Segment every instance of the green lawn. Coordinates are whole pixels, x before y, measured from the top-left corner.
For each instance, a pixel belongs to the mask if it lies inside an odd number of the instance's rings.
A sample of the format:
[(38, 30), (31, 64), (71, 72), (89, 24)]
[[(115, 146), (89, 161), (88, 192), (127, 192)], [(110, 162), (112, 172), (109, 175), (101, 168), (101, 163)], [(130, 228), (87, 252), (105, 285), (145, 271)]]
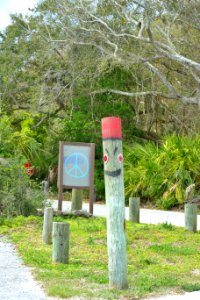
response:
[(128, 273), (129, 289), (124, 291), (119, 291), (108, 288), (106, 233), (106, 220), (103, 218), (93, 218), (89, 219), (81, 218), (70, 218), (54, 217), (54, 221), (62, 221), (70, 223), (70, 262), (68, 265), (51, 263), (52, 246), (42, 244), (42, 229), (43, 217), (19, 217), (12, 220), (0, 220), (0, 234), (8, 235), (12, 241), (16, 244), (18, 251), (26, 264), (34, 268), (35, 278), (42, 282), (48, 295), (53, 296), (57, 296), (65, 298), (75, 296), (82, 296), (87, 298), (120, 299), (135, 299), (152, 295), (165, 293), (173, 291), (178, 292), (200, 290), (200, 232), (194, 234), (186, 231), (182, 228), (176, 228), (169, 224), (154, 225), (134, 224), (127, 222), (126, 230), (127, 236)]

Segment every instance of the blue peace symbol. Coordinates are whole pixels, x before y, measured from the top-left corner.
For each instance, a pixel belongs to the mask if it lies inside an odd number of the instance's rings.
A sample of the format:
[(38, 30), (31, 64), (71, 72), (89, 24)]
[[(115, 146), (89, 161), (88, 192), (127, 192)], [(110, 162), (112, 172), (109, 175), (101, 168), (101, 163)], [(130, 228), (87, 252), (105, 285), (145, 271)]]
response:
[(77, 152), (78, 153), (73, 153), (66, 157), (65, 156), (64, 165), (64, 169), (65, 173), (71, 177), (75, 178), (77, 179), (86, 177), (88, 173), (89, 169), (89, 163), (88, 159), (84, 154)]

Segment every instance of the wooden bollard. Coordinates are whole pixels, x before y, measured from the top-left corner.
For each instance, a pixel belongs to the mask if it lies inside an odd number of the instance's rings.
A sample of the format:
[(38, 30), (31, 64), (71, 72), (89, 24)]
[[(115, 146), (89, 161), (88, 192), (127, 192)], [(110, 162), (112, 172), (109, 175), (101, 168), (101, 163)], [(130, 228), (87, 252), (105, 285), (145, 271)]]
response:
[(185, 229), (190, 230), (188, 231), (196, 232), (197, 228), (197, 204), (195, 203), (188, 203), (186, 204), (185, 205)]
[(42, 240), (44, 244), (51, 244), (52, 242), (52, 232), (53, 216), (53, 208), (50, 207), (46, 207), (44, 210), (44, 220), (43, 227)]
[(138, 197), (130, 197), (129, 200), (129, 220), (135, 223), (139, 223), (140, 221), (140, 198)]
[(65, 264), (69, 262), (69, 224), (61, 222), (53, 222), (53, 232), (52, 236), (53, 240), (52, 257), (52, 262), (55, 263), (63, 263)]
[(71, 211), (83, 210), (82, 209), (83, 193), (82, 189), (72, 189), (72, 200)]
[(108, 257), (108, 261), (109, 283), (111, 287), (118, 289), (125, 289), (128, 287), (127, 276), (126, 246), (125, 225), (125, 203), (124, 188), (123, 165), (122, 143), (121, 122), (120, 118), (114, 117), (103, 118), (102, 121), (103, 151), (105, 187), (106, 195), (107, 219), (107, 235)]

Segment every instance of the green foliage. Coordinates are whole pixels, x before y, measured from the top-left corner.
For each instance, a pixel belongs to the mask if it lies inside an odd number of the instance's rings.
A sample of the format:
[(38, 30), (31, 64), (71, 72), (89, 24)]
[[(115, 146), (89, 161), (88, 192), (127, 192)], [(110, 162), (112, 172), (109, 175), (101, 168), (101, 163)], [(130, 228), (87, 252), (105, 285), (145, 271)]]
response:
[[(96, 143), (95, 184), (97, 192), (102, 198), (104, 194), (103, 172), (100, 122), (101, 118), (110, 115), (116, 115), (122, 118), (124, 140), (130, 143), (136, 137), (147, 138), (152, 136), (150, 131), (160, 134), (164, 132), (187, 132), (199, 130), (199, 117), (195, 105), (186, 108), (174, 102), (183, 96), (184, 104), (188, 95), (191, 102), (195, 101), (198, 88), (198, 81), (194, 71), (188, 72), (188, 62), (197, 62), (199, 57), (198, 45), (199, 39), (199, 31), (195, 24), (199, 5), (186, 5), (187, 0), (180, 6), (177, 1), (150, 1), (144, 10), (128, 1), (119, 1), (122, 10), (115, 1), (98, 1), (97, 6), (92, 5), (93, 1), (62, 1), (42, 0), (28, 16), (12, 15), (12, 22), (1, 35), (0, 58), (1, 62), (0, 79), (1, 104), (0, 109), (0, 157), (23, 156), (35, 166), (37, 178), (42, 179), (48, 176), (49, 169), (56, 166), (58, 162), (58, 144), (60, 140), (80, 142), (92, 142)], [(173, 174), (171, 178), (161, 175), (164, 167), (159, 165), (158, 161), (149, 159), (147, 154), (147, 159), (143, 161), (137, 171), (142, 176), (140, 181), (132, 174), (128, 174), (127, 185), (127, 194), (138, 193), (144, 198), (152, 198), (154, 202), (165, 208), (169, 208), (176, 203), (183, 203), (183, 188), (193, 180), (197, 171), (188, 170), (186, 163), (179, 164), (179, 158), (174, 159), (178, 165), (170, 167), (169, 174)], [(174, 44), (178, 53), (185, 56), (187, 63), (181, 65), (181, 60), (169, 59), (168, 55), (160, 57), (160, 53), (148, 40), (145, 25), (147, 15), (151, 16), (151, 29), (156, 45), (165, 45), (166, 51)], [(165, 93), (171, 84), (177, 92), (177, 99), (165, 101), (160, 94)], [(134, 22), (129, 22), (126, 13), (128, 9), (135, 18)], [(166, 39), (165, 28), (169, 28), (171, 44)], [(156, 97), (148, 96), (147, 91), (158, 93)], [(99, 27), (97, 19), (108, 25)], [(135, 97), (130, 97), (126, 92), (139, 94)], [(152, 152), (151, 158), (155, 158), (154, 149), (145, 150)], [(166, 148), (166, 156), (160, 159), (169, 160)], [(173, 17), (180, 14), (181, 21)], [(88, 28), (83, 29), (81, 24), (87, 24)], [(63, 9), (70, 13), (63, 16)], [(131, 161), (129, 171), (133, 173)], [(167, 79), (170, 84), (165, 85)], [(149, 63), (152, 67), (146, 68)], [(79, 9), (83, 5), (85, 9)]]
[(175, 229), (175, 228), (171, 223), (165, 222), (160, 224), (160, 228), (168, 230), (170, 230), (170, 231)]
[[(36, 171), (36, 177), (46, 177), (48, 173), (49, 166), (49, 162), (52, 157), (52, 155), (45, 146), (46, 139), (47, 133), (47, 124), (43, 124), (34, 129), (34, 125), (39, 121), (37, 120), (41, 118), (40, 114), (22, 113), (20, 115), (20, 125), (18, 129), (14, 133), (13, 140), (15, 148), (15, 151), (24, 156), (27, 160), (31, 162), (34, 167)], [(19, 119), (15, 118), (14, 123)]]
[(150, 200), (158, 206), (165, 209), (169, 209), (178, 204), (183, 204), (185, 195), (185, 190), (190, 184), (195, 183), (198, 190), (200, 182), (199, 171), (200, 173), (200, 160), (199, 156), (200, 138), (196, 137), (191, 138), (172, 135), (163, 139), (162, 143), (159, 147), (153, 143), (148, 143), (143, 145), (135, 144), (131, 147), (126, 147), (125, 172), (125, 187), (127, 196), (134, 195), (139, 195), (143, 199)]
[(42, 193), (36, 183), (30, 180), (25, 171), (22, 160), (16, 158), (12, 158), (7, 160), (7, 165), (0, 165), (0, 179), (1, 177), (0, 186), (0, 214), (3, 216), (10, 217), (20, 215), (28, 216), (28, 215), (36, 213), (37, 208), (42, 207), (44, 198)]
[[(150, 1), (146, 11), (128, 1), (111, 2), (98, 0), (97, 7), (91, 5), (92, 1), (65, 1), (61, 0), (57, 1), (44, 0), (27, 16), (23, 18), (22, 15), (12, 15), (12, 22), (1, 36), (1, 42), (0, 57), (1, 61), (0, 80), (2, 111), (11, 115), (15, 110), (39, 111), (41, 120), (49, 115), (54, 118), (56, 114), (69, 120), (72, 113), (81, 119), (85, 118), (90, 126), (92, 118), (96, 123), (105, 115), (116, 114), (123, 117), (125, 134), (129, 135), (127, 139), (131, 139), (135, 128), (135, 124), (145, 131), (153, 129), (160, 133), (174, 130), (185, 131), (195, 123), (198, 129), (200, 124), (191, 117), (191, 108), (186, 107), (189, 112), (187, 117), (183, 107), (175, 106), (179, 113), (177, 118), (173, 118), (175, 104), (171, 101), (164, 102), (163, 98), (159, 98), (160, 92), (166, 91), (163, 80), (159, 80), (158, 71), (168, 80), (177, 92), (177, 101), (180, 97), (178, 95), (195, 95), (196, 87), (194, 77), (179, 61), (169, 60), (168, 56), (160, 58), (160, 52), (156, 54), (156, 48), (147, 39), (144, 22), (141, 27), (140, 20), (146, 20), (146, 15), (150, 14), (152, 18), (151, 30), (156, 42), (168, 45), (165, 32), (166, 24), (170, 29), (170, 36), (177, 50), (191, 60), (198, 61), (199, 52), (198, 50), (199, 32), (193, 22), (197, 23), (195, 18), (191, 18), (197, 10), (185, 4), (180, 6), (172, 1)], [(113, 93), (109, 90), (118, 90), (124, 92), (135, 92), (158, 91), (158, 98), (154, 101), (153, 97), (139, 96), (133, 98), (125, 95)], [(32, 129), (26, 143), (22, 140), (21, 146), (26, 153), (28, 149), (27, 143), (31, 144), (30, 150), (35, 153), (39, 145), (33, 143)], [(110, 26), (110, 31), (105, 25), (98, 29), (98, 21), (87, 22), (93, 15)], [(158, 72), (151, 72), (155, 68), (150, 68), (150, 74), (143, 64), (147, 62), (157, 68)], [(134, 23), (130, 22), (126, 14), (127, 9), (135, 18)], [(39, 172), (44, 174), (47, 169), (47, 164), (45, 168), (40, 160)], [(78, 128), (79, 136), (86, 137), (82, 130), (83, 122)], [(185, 21), (181, 22), (172, 16), (179, 14)], [(170, 109), (164, 112), (163, 107), (169, 102)], [(89, 24), (85, 32), (82, 27), (81, 23)], [(146, 102), (150, 104), (151, 110), (146, 109)], [(63, 16), (63, 8), (70, 13)], [(71, 37), (71, 32), (74, 32), (75, 40)], [(81, 5), (85, 6), (85, 10), (80, 10)], [(112, 32), (121, 33), (112, 36)], [(37, 142), (41, 143), (41, 139), (36, 138)], [(191, 44), (194, 51), (191, 54)], [(27, 138), (28, 132), (23, 132)], [(52, 41), (56, 42), (52, 48)], [(114, 51), (113, 45), (117, 45)], [(84, 113), (81, 117), (79, 112)], [(122, 8), (120, 12), (118, 5)]]
[(193, 283), (195, 284), (191, 283), (185, 283), (185, 285), (184, 283), (182, 287), (183, 289), (183, 290), (187, 292), (198, 291), (200, 290), (200, 284), (198, 283)]
[(13, 133), (14, 131), (12, 127), (10, 118), (8, 116), (4, 115), (5, 116), (1, 116), (0, 121), (0, 157), (6, 157), (10, 155), (13, 151)]
[[(48, 141), (48, 123), (45, 122), (39, 126), (33, 127), (40, 121), (41, 115), (39, 114), (22, 112), (11, 115), (13, 117), (3, 114), (0, 120), (0, 157), (15, 157), (13, 156), (22, 157), (26, 161), (30, 161), (35, 169), (37, 178), (42, 178), (47, 177), (49, 169), (52, 163), (55, 153), (51, 151), (48, 142), (52, 145), (52, 141)], [(53, 141), (53, 134), (50, 139)], [(56, 143), (56, 147), (58, 148), (58, 143)]]

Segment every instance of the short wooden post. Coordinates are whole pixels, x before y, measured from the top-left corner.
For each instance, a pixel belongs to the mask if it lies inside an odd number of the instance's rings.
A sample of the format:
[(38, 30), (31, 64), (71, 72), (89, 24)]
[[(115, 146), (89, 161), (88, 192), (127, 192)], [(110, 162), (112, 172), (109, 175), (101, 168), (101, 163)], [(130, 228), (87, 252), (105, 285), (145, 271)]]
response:
[(135, 223), (139, 223), (140, 221), (140, 198), (138, 197), (130, 197), (129, 200), (129, 220)]
[(44, 244), (51, 244), (52, 242), (52, 232), (53, 216), (53, 208), (50, 207), (46, 207), (44, 210), (44, 217), (43, 228), (42, 239)]
[(114, 117), (110, 117), (102, 119), (102, 129), (104, 160), (104, 172), (106, 196), (107, 218), (107, 235), (108, 259), (109, 283), (111, 287), (118, 289), (125, 289), (128, 287), (127, 276), (126, 246), (125, 227), (124, 228), (125, 221), (125, 203), (124, 188), (123, 165), (123, 161), (121, 133), (121, 122), (120, 118)]
[(41, 184), (42, 185), (42, 189), (45, 194), (47, 194), (49, 189), (49, 181), (47, 180), (43, 180)]
[(61, 222), (53, 222), (53, 232), (52, 236), (53, 240), (52, 257), (52, 262), (55, 263), (63, 263), (65, 264), (69, 262), (69, 224)]
[(71, 211), (73, 211), (82, 210), (83, 194), (83, 193), (82, 189), (72, 189), (72, 198)]
[(197, 204), (195, 203), (188, 203), (186, 204), (185, 205), (185, 229), (190, 230), (188, 231), (196, 232), (197, 228)]

